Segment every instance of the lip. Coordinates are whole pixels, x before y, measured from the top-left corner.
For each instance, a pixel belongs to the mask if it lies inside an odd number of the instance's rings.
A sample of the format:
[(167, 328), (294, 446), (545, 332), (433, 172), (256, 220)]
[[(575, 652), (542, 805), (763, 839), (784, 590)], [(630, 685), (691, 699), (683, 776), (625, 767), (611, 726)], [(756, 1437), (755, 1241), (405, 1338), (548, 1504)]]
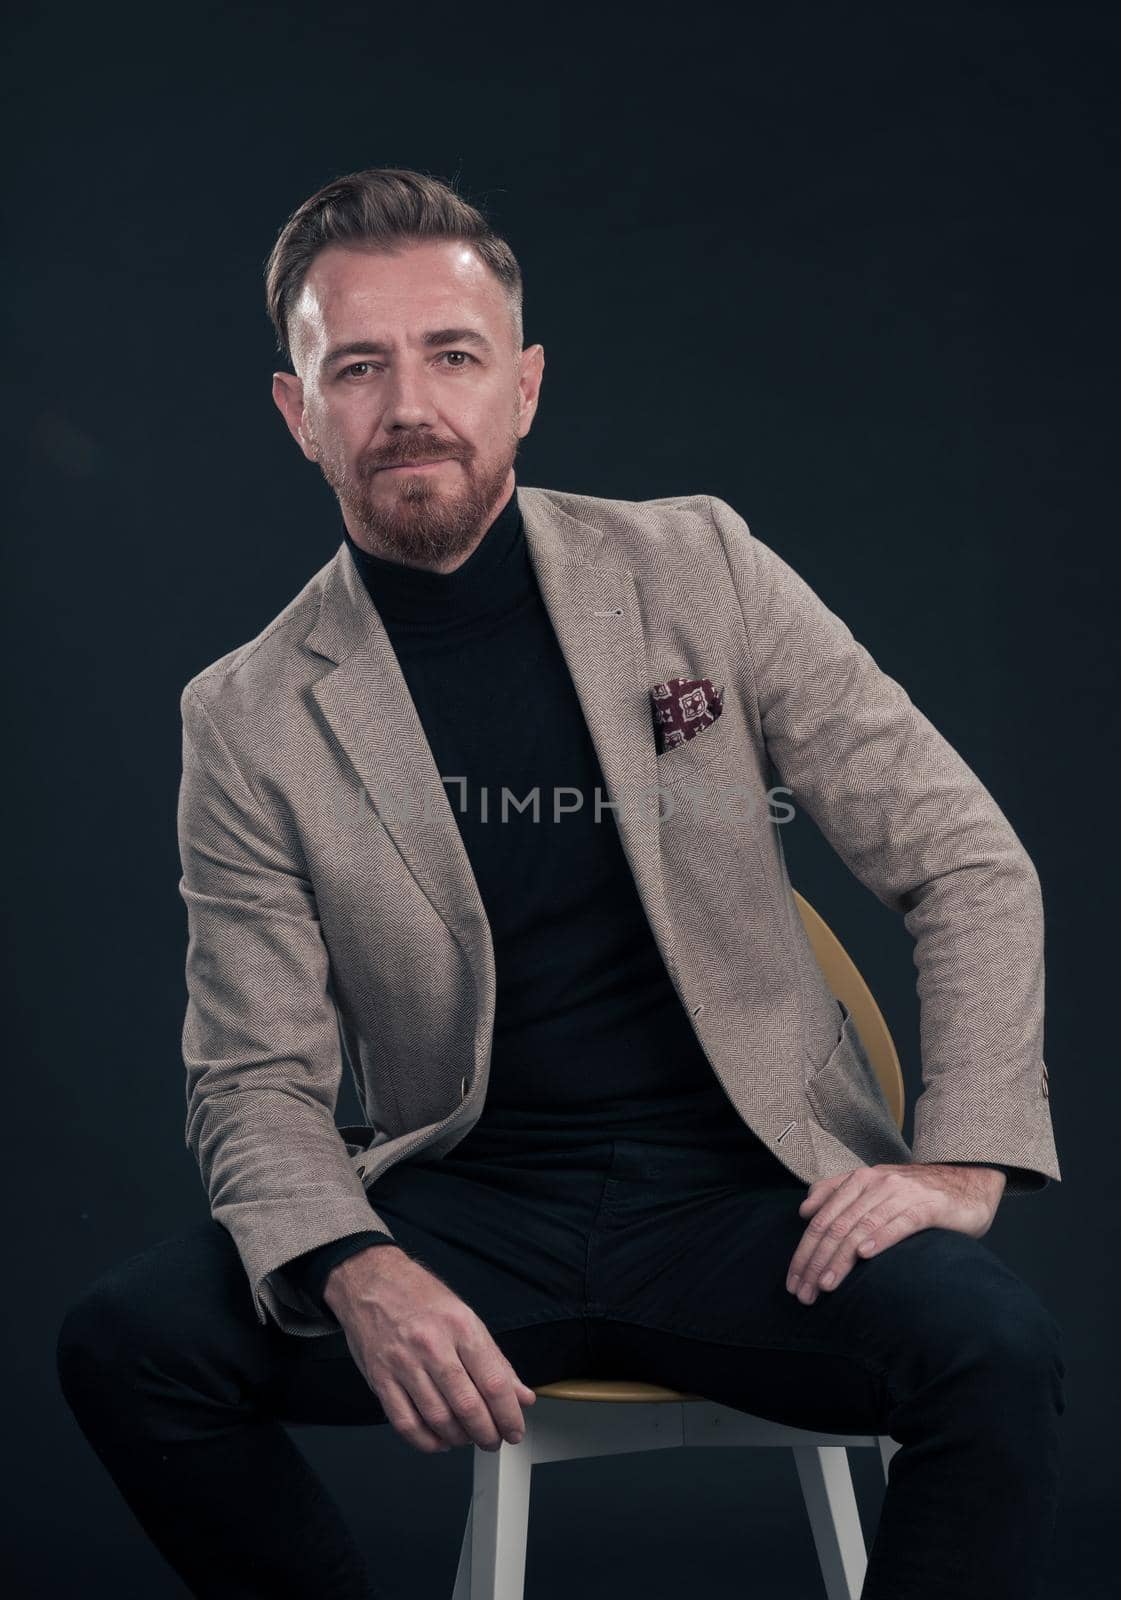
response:
[(443, 464), (452, 458), (441, 458), (437, 460), (399, 464), (378, 469), (379, 472), (425, 471), (430, 470)]

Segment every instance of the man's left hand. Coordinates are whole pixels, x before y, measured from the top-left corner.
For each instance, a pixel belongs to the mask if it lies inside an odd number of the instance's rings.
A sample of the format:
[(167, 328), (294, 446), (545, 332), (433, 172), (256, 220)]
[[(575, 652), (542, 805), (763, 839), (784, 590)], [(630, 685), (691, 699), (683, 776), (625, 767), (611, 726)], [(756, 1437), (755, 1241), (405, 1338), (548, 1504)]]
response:
[(979, 1238), (989, 1230), (1007, 1180), (998, 1168), (979, 1165), (908, 1163), (860, 1167), (812, 1184), (798, 1212), (812, 1218), (793, 1257), (786, 1288), (809, 1306), (821, 1289), (832, 1290), (845, 1278), (856, 1259), (879, 1253), (909, 1235), (937, 1225)]

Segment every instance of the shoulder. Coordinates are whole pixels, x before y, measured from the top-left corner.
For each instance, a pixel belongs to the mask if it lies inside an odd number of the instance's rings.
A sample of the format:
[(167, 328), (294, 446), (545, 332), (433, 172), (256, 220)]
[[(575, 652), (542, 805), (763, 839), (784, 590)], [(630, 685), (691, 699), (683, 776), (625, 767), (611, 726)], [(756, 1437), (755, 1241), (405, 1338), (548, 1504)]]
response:
[(344, 553), (342, 546), (308, 581), (298, 593), (257, 634), (210, 662), (187, 681), (180, 694), (181, 710), (186, 717), (192, 703), (212, 715), (219, 706), (232, 703), (244, 713), (251, 713), (256, 702), (283, 696), (286, 685), (307, 682), (304, 642), (317, 620), (325, 585)]
[(518, 487), (523, 504), (554, 510), (609, 536), (611, 547), (624, 560), (647, 560), (664, 550), (675, 559), (692, 550), (720, 555), (723, 530), (733, 524), (747, 533), (747, 524), (726, 502), (711, 494), (693, 493), (646, 499), (628, 499), (594, 496), (550, 488)]

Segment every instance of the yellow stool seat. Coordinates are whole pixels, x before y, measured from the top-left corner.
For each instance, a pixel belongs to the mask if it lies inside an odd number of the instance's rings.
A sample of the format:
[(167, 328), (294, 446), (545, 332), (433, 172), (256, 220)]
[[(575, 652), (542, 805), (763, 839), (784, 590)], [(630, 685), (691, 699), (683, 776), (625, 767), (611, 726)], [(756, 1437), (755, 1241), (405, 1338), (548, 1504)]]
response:
[(539, 1386), (535, 1391), (540, 1396), (576, 1401), (637, 1402), (674, 1402), (699, 1400), (703, 1397), (648, 1383), (623, 1380), (583, 1378), (557, 1381)]

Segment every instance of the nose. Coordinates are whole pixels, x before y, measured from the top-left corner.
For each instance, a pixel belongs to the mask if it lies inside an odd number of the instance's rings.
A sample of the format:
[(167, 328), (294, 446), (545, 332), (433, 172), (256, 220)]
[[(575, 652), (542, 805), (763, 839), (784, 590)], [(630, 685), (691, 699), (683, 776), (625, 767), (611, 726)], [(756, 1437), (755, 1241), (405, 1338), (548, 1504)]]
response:
[(384, 390), (385, 400), (384, 426), (388, 429), (433, 426), (436, 420), (436, 412), (429, 383), (423, 370), (416, 369), (406, 363), (399, 363), (388, 377)]

